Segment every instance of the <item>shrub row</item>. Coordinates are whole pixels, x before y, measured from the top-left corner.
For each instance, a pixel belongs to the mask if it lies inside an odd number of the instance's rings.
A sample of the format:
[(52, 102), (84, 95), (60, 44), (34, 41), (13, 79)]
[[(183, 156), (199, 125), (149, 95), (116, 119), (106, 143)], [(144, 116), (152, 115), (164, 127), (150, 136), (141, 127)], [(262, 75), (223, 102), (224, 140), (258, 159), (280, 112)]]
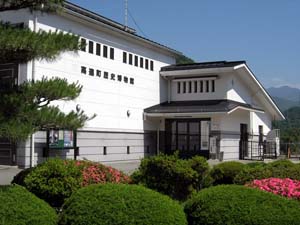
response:
[(24, 170), (15, 177), (12, 183), (15, 183), (23, 186), (40, 198), (48, 202), (51, 206), (59, 208), (70, 195), (80, 188), (91, 184), (104, 183), (128, 183), (130, 178), (118, 170), (105, 166), (101, 164), (88, 161), (63, 160), (56, 158), (55, 159), (51, 159), (31, 169)]

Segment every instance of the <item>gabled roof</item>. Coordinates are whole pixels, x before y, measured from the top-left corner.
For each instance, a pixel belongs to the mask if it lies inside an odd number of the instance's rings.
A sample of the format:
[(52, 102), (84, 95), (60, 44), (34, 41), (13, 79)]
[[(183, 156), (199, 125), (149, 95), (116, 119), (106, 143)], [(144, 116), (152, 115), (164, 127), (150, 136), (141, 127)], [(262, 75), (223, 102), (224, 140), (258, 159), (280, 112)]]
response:
[(262, 109), (256, 108), (252, 106), (249, 104), (245, 104), (243, 103), (230, 100), (220, 99), (222, 100), (211, 100), (189, 101), (174, 101), (169, 103), (167, 102), (162, 103), (145, 109), (144, 112), (148, 114), (153, 114), (160, 113), (158, 114), (173, 113), (200, 113), (198, 114), (205, 113), (229, 113), (233, 111), (238, 108), (241, 108), (255, 111), (264, 112)]
[(216, 61), (212, 62), (204, 62), (200, 63), (184, 64), (179, 64), (167, 66), (161, 68), (161, 71), (170, 71), (185, 70), (200, 69), (219, 68), (228, 67), (232, 67), (246, 63), (246, 61)]
[(166, 46), (159, 43), (136, 34), (136, 32), (133, 28), (127, 27), (119, 23), (108, 18), (93, 12), (77, 5), (68, 1), (64, 1), (64, 8), (66, 9), (67, 13), (68, 11), (73, 13), (78, 14), (86, 18), (86, 19), (90, 19), (108, 26), (123, 34), (146, 43), (159, 48), (168, 52), (174, 55), (182, 55), (182, 53), (176, 50)]
[(235, 72), (240, 75), (241, 79), (243, 79), (248, 86), (251, 87), (255, 94), (261, 93), (261, 99), (265, 102), (266, 106), (270, 106), (269, 109), (273, 111), (272, 115), (274, 115), (274, 119), (281, 120), (285, 119), (283, 114), (275, 102), (247, 65), (245, 61), (217, 61), (213, 62), (206, 62), (189, 64), (169, 65), (171, 66), (162, 67), (160, 73), (162, 77), (168, 77), (173, 79), (183, 77), (194, 77), (206, 75), (211, 74), (228, 73)]

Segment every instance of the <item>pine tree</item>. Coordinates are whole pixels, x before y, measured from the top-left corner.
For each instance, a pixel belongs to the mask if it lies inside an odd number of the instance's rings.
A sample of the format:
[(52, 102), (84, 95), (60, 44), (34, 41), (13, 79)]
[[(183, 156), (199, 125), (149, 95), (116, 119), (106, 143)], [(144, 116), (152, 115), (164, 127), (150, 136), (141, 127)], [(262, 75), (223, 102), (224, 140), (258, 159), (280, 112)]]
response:
[[(35, 81), (33, 80), (25, 82), (17, 86), (9, 85), (4, 83), (0, 84), (0, 138), (8, 138), (14, 141), (25, 140), (33, 133), (40, 130), (55, 129), (77, 129), (84, 126), (85, 122), (89, 119), (82, 110), (72, 111), (69, 113), (64, 113), (57, 107), (50, 104), (52, 101), (61, 100), (67, 101), (77, 99), (83, 87), (77, 83), (68, 84), (67, 79), (53, 78), (49, 79), (45, 78), (41, 80)], [(16, 64), (25, 63), (31, 60), (53, 60), (61, 53), (67, 51), (76, 51), (81, 48), (78, 36), (57, 31), (53, 32), (40, 31), (34, 32), (24, 26), (10, 24), (5, 21), (0, 21), (0, 64), (12, 63)], [(0, 0), (0, 11), (16, 10), (25, 8), (31, 11), (37, 10), (46, 13), (61, 10), (63, 5), (63, 0)]]

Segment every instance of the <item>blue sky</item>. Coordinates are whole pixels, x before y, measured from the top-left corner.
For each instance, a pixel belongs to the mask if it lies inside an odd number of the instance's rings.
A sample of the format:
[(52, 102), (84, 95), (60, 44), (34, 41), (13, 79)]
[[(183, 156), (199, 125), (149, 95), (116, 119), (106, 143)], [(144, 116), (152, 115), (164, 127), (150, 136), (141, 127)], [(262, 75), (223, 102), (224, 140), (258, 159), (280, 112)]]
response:
[[(286, 85), (300, 88), (300, 0), (190, 0), (186, 1), (172, 0), (128, 0), (130, 12), (147, 38), (154, 40), (182, 52), (196, 61), (239, 60), (245, 60), (259, 79), (266, 87)], [(72, 0), (70, 1), (116, 21), (124, 24), (124, 0)], [(143, 35), (130, 17), (128, 25), (138, 30), (139, 34)]]

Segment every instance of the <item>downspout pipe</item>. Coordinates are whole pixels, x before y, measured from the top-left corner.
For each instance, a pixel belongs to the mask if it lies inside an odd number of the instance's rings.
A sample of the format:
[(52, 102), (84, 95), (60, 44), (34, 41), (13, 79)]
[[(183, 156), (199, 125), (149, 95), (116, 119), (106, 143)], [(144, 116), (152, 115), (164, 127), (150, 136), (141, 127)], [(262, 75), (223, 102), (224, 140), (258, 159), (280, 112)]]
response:
[[(34, 157), (35, 151), (35, 136), (34, 132), (31, 136), (31, 140), (30, 157), (30, 167), (34, 167), (35, 165)], [(37, 24), (38, 20), (37, 13), (35, 10), (34, 16), (33, 27), (33, 31), (36, 32), (37, 32)], [(35, 63), (35, 59), (33, 59), (32, 62), (32, 81), (34, 81), (36, 76)]]

